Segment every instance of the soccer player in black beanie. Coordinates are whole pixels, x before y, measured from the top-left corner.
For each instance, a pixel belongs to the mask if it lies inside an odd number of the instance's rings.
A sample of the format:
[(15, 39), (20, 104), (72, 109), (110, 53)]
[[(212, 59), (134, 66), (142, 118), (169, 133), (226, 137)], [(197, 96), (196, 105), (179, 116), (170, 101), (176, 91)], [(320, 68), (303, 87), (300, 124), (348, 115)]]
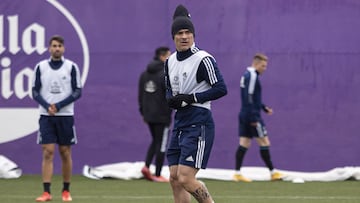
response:
[(195, 46), (194, 40), (195, 30), (188, 11), (184, 6), (180, 5), (176, 8), (173, 18), (173, 23), (171, 29), (172, 37), (176, 47), (176, 52), (171, 55), (165, 64), (166, 94), (169, 106), (176, 110), (173, 130), (169, 147), (167, 153), (167, 157), (170, 169), (170, 181), (172, 188), (175, 203), (190, 203), (191, 199), (191, 194), (198, 202), (205, 203), (210, 203), (214, 202), (204, 183), (197, 180), (195, 176), (200, 169), (205, 169), (209, 158), (215, 134), (214, 124), (211, 113), (211, 101), (220, 98), (227, 94), (227, 88), (213, 56)]

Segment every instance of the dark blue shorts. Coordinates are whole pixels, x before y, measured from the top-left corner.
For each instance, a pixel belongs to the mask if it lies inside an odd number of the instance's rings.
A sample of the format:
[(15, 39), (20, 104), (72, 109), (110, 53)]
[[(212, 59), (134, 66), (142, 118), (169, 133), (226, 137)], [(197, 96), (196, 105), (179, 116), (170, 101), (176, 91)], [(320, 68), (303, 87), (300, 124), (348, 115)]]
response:
[(176, 130), (173, 131), (169, 147), (167, 153), (167, 157), (169, 166), (181, 164), (200, 169), (200, 168), (205, 169), (209, 158), (214, 139), (214, 126), (212, 122), (210, 125), (193, 125), (189, 127)]
[(247, 138), (259, 137), (259, 138), (267, 136), (267, 132), (263, 120), (261, 120), (259, 121), (257, 126), (252, 126), (249, 122), (244, 119), (239, 118), (239, 136), (242, 137), (249, 137)]
[(72, 145), (77, 143), (77, 141), (74, 124), (74, 117), (72, 116), (47, 116), (41, 115), (39, 121), (40, 130), (39, 128), (37, 143), (40, 144), (50, 144), (55, 143), (61, 145)]

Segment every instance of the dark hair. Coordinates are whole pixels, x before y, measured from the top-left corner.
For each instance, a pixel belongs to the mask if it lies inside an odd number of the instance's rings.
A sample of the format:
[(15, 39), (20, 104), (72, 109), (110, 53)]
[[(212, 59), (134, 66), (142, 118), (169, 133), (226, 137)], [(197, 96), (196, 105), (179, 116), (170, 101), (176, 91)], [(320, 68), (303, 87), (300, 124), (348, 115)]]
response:
[(155, 51), (155, 52), (154, 60), (158, 60), (161, 58), (159, 57), (164, 55), (169, 51), (171, 50), (167, 47), (163, 46), (160, 47), (158, 47)]
[(64, 38), (62, 36), (58, 35), (55, 35), (51, 37), (49, 41), (49, 45), (51, 45), (52, 41), (56, 41), (62, 44), (64, 44)]

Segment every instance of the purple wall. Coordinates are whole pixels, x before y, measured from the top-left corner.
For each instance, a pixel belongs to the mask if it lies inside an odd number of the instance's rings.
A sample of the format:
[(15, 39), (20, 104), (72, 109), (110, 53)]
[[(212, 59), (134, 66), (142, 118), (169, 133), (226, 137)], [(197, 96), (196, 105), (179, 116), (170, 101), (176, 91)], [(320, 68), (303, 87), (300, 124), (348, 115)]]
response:
[[(325, 170), (335, 167), (360, 165), (360, 154), (358, 128), (360, 95), (356, 89), (360, 84), (360, 2), (356, 0), (234, 0), (212, 1), (204, 0), (192, 1), (188, 0), (178, 1), (157, 0), (153, 1), (133, 0), (122, 1), (114, 0), (101, 1), (77, 0), (42, 1), (1, 0), (0, 7), (0, 137), (12, 137), (6, 132), (4, 124), (10, 119), (1, 110), (17, 108), (34, 108), (38, 106), (28, 97), (20, 98), (15, 93), (8, 98), (4, 98), (4, 81), (16, 81), (16, 75), (26, 67), (33, 68), (37, 61), (49, 57), (47, 51), (26, 53), (24, 45), (34, 46), (37, 42), (33, 33), (27, 42), (21, 42), (24, 31), (30, 25), (36, 23), (44, 28), (46, 47), (49, 36), (59, 34), (65, 36), (66, 56), (76, 61), (83, 71), (85, 67), (83, 45), (74, 26), (54, 4), (58, 2), (72, 14), (84, 32), (90, 52), (90, 67), (82, 97), (76, 104), (76, 124), (79, 142), (73, 149), (74, 172), (80, 174), (83, 164), (96, 165), (126, 161), (143, 161), (150, 138), (148, 131), (138, 112), (137, 101), (137, 82), (139, 75), (151, 58), (154, 49), (159, 45), (166, 45), (174, 48), (170, 33), (171, 20), (174, 9), (179, 1), (188, 7), (195, 25), (197, 45), (213, 54), (216, 58), (229, 90), (227, 97), (213, 103), (213, 107), (217, 136), (208, 167), (233, 168), (235, 151), (238, 143), (237, 130), (237, 116), (239, 109), (239, 80), (243, 71), (250, 63), (252, 55), (257, 52), (265, 52), (270, 58), (268, 70), (262, 78), (265, 103), (273, 107), (276, 114), (270, 117), (264, 116), (272, 142), (272, 155), (276, 167), (282, 169), (312, 171)], [(15, 161), (27, 173), (40, 173), (41, 153), (40, 146), (36, 145), (36, 131), (28, 136), (0, 144), (0, 153)], [(8, 16), (18, 16), (18, 42), (20, 51), (10, 51), (10, 24)], [(245, 166), (262, 166), (257, 146), (254, 142), (245, 159)], [(5, 57), (11, 60), (11, 77), (7, 78), (3, 61)], [(27, 124), (14, 119), (11, 128), (21, 128)], [(60, 162), (57, 154), (55, 166), (59, 174)], [(11, 88), (15, 89), (15, 82), (11, 82)]]

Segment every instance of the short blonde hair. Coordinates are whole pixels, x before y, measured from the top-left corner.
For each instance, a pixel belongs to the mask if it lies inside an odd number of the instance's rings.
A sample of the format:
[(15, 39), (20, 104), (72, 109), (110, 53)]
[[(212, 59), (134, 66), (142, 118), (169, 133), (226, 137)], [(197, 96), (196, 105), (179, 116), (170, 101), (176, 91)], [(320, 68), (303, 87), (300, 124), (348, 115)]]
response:
[(260, 53), (259, 53), (255, 54), (255, 56), (253, 57), (253, 61), (268, 61), (268, 57), (264, 54)]

